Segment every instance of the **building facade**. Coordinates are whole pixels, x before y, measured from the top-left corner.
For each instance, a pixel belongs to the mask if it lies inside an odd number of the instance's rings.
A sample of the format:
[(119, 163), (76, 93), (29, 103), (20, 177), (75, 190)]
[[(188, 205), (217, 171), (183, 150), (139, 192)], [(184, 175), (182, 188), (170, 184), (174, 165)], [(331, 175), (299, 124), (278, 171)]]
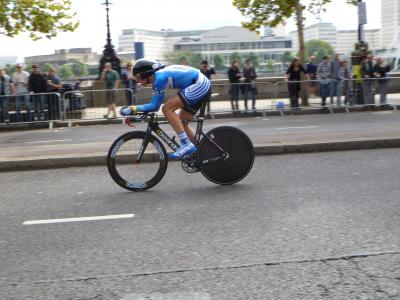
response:
[[(304, 28), (304, 38), (305, 42), (311, 40), (321, 40), (327, 42), (335, 49), (337, 45), (337, 30), (335, 26), (331, 23), (323, 22), (315, 24), (305, 27)], [(299, 50), (298, 34), (298, 30), (288, 33), (293, 42), (293, 48), (297, 51), (298, 48)]]
[(183, 39), (174, 44), (174, 50), (179, 51), (184, 51), (199, 52), (204, 56), (213, 64), (215, 55), (219, 55), (223, 57), (225, 65), (229, 65), (232, 53), (236, 52), (243, 56), (248, 56), (249, 53), (257, 54), (260, 65), (265, 64), (270, 61), (279, 63), (284, 52), (288, 51), (292, 51), (292, 40), (288, 37), (278, 37), (271, 35), (265, 36), (261, 36), (244, 28), (235, 26), (226, 26), (205, 32), (197, 37), (190, 39)]
[(381, 0), (381, 43), (382, 49), (388, 49), (399, 48), (400, 38), (400, 0)]
[(51, 64), (56, 67), (66, 64), (70, 63), (76, 60), (81, 62), (90, 66), (98, 66), (100, 56), (96, 53), (92, 52), (92, 48), (74, 48), (70, 49), (65, 49), (55, 50), (55, 54), (33, 56), (25, 57), (25, 64), (40, 64), (47, 63)]
[(160, 31), (156, 31), (132, 28), (134, 29), (124, 29), (119, 37), (119, 43), (118, 52), (127, 53), (131, 53), (132, 59), (135, 59), (135, 51), (134, 46), (135, 42), (143, 42), (144, 48), (144, 53), (145, 57), (151, 59), (159, 61), (165, 61), (165, 54), (173, 51), (176, 42), (185, 37), (196, 36), (206, 31), (203, 30), (193, 31), (174, 31), (171, 29), (164, 29)]
[[(335, 51), (341, 54), (346, 56), (350, 56), (351, 52), (355, 50), (355, 44), (358, 40), (358, 30), (337, 30), (337, 45)], [(370, 29), (365, 31), (365, 42), (367, 42), (369, 46), (369, 49), (375, 51), (381, 48), (381, 41), (380, 43), (381, 31), (378, 29)]]
[(259, 62), (262, 64), (271, 61), (280, 61), (282, 54), (286, 51), (292, 51), (292, 43), (290, 37), (278, 37), (274, 36), (273, 31), (267, 31), (269, 36), (261, 36), (242, 27), (236, 26), (227, 26), (209, 30), (185, 31), (174, 31), (170, 30), (154, 31), (135, 29), (131, 29), (123, 30), (123, 34), (119, 38), (119, 51), (127, 52), (134, 51), (134, 42), (143, 42), (145, 57), (161, 61), (165, 61), (165, 54), (175, 51), (187, 51), (200, 53), (212, 63), (215, 55), (221, 55), (224, 59), (226, 65), (230, 65), (230, 55), (235, 52), (245, 55), (251, 52), (259, 56)]

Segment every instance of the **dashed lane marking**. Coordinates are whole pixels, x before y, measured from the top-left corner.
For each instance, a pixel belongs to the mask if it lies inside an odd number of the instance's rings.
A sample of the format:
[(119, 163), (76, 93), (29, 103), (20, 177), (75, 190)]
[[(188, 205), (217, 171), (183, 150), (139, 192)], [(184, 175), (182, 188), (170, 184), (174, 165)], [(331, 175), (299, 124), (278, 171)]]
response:
[(73, 222), (92, 221), (103, 220), (120, 219), (133, 218), (135, 214), (119, 214), (121, 215), (116, 215), (96, 216), (88, 217), (68, 218), (55, 219), (39, 220), (35, 220), (27, 221), (23, 222), (23, 225), (36, 225), (43, 224), (62, 223)]

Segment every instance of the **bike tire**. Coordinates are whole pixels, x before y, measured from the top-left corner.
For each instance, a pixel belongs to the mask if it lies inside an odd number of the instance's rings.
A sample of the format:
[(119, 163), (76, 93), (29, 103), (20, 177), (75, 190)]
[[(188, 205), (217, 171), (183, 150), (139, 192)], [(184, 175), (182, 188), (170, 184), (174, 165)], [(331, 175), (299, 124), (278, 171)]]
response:
[(229, 154), (228, 158), (205, 164), (201, 163), (204, 161), (222, 154), (222, 152), (211, 142), (207, 138), (203, 138), (200, 142), (199, 146), (198, 157), (200, 169), (203, 175), (209, 180), (215, 183), (223, 185), (230, 185), (238, 182), (245, 178), (252, 168), (254, 160), (254, 147), (249, 137), (242, 131), (234, 127), (226, 126), (222, 126), (210, 130), (206, 135), (210, 138), (220, 147)]
[(143, 191), (149, 189), (157, 184), (163, 177), (167, 169), (168, 163), (167, 154), (164, 146), (157, 138), (152, 135), (149, 136), (149, 140), (144, 152), (143, 156), (139, 162), (137, 160), (139, 150), (143, 143), (147, 133), (143, 131), (135, 131), (126, 133), (115, 140), (108, 152), (107, 161), (108, 170), (112, 178), (117, 184), (126, 189), (132, 191)]

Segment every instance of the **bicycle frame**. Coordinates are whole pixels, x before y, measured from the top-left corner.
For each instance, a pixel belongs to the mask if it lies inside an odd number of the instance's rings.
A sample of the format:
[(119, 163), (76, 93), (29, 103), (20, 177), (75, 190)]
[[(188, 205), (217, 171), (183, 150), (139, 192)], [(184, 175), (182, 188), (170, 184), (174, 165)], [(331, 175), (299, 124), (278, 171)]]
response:
[[(155, 120), (155, 114), (151, 114), (146, 131), (146, 137), (140, 150), (138, 157), (139, 162), (147, 146), (149, 140), (148, 138), (153, 132), (163, 141), (174, 151), (178, 150), (180, 146), (176, 143), (174, 138), (171, 139), (165, 131), (160, 128), (159, 124), (167, 124), (168, 121), (159, 122)], [(202, 116), (202, 109), (198, 118), (192, 121), (197, 123), (195, 138), (195, 144), (197, 148), (202, 137), (206, 138), (210, 142), (223, 153), (219, 156), (211, 157), (200, 162), (203, 165), (210, 163), (215, 162), (222, 159), (227, 159), (230, 155), (209, 137), (204, 133), (202, 129), (204, 120), (204, 116)]]

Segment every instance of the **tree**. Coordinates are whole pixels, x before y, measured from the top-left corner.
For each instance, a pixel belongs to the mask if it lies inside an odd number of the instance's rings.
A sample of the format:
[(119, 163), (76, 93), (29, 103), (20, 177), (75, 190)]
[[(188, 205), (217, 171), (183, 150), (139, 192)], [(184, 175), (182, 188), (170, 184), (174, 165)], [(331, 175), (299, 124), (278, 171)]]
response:
[(282, 63), (291, 63), (291, 61), (292, 61), (294, 57), (292, 53), (293, 52), (287, 51), (285, 51), (282, 56), (281, 59)]
[(4, 34), (10, 37), (14, 37), (22, 32), (28, 32), (30, 36), (34, 41), (44, 36), (50, 38), (56, 36), (58, 31), (74, 31), (79, 25), (79, 21), (75, 22), (73, 18), (77, 13), (71, 13), (71, 0), (22, 0), (0, 0), (0, 33)]
[[(303, 27), (303, 23), (304, 19), (303, 15), (303, 11), (306, 10), (316, 13), (324, 10), (324, 6), (333, 0), (309, 0), (307, 5), (303, 5), (300, 0), (233, 0), (233, 5), (237, 7), (240, 12), (250, 21), (241, 23), (246, 28), (253, 31), (258, 31), (263, 26), (274, 27), (284, 22), (288, 19), (294, 16), (296, 20), (296, 25), (298, 30), (299, 48), (299, 58), (302, 64), (304, 62), (305, 50)], [(350, 4), (355, 4), (358, 0), (343, 0)]]
[(51, 68), (53, 68), (53, 65), (49, 63), (44, 63), (40, 68), (41, 72), (43, 72), (48, 73)]
[(71, 65), (71, 68), (74, 76), (77, 77), (81, 77), (86, 76), (89, 74), (88, 67), (87, 65), (77, 60), (74, 60)]
[[(304, 19), (303, 12), (306, 10), (316, 14), (325, 10), (324, 6), (333, 0), (309, 0), (307, 4), (302, 4), (300, 0), (232, 0), (235, 7), (250, 21), (242, 22), (242, 26), (253, 31), (258, 31), (262, 26), (275, 27), (279, 24), (284, 23), (288, 18), (295, 17), (299, 43), (299, 59), (301, 64), (304, 64), (305, 52), (305, 48), (303, 26)], [(306, 93), (302, 99), (302, 105), (308, 105), (308, 99)], [(356, 4), (358, 0), (343, 0), (350, 4)]]
[(73, 74), (72, 69), (69, 65), (64, 65), (58, 68), (58, 73), (59, 77), (63, 80), (67, 80), (72, 78)]
[(320, 40), (310, 40), (305, 43), (306, 53), (307, 57), (314, 55), (317, 57), (317, 61), (322, 61), (323, 56), (327, 55), (328, 56), (332, 56), (332, 55), (334, 51), (332, 46), (327, 42)]
[(239, 64), (240, 66), (242, 63), (242, 58), (239, 52), (233, 52), (230, 56), (230, 62), (233, 62), (231, 61), (236, 60)]
[(224, 61), (223, 57), (220, 54), (216, 54), (214, 57), (214, 63), (215, 69), (219, 70), (224, 68)]
[(271, 72), (273, 72), (275, 68), (274, 69), (274, 65), (272, 61), (273, 60), (269, 60), (267, 64), (267, 69)]
[(259, 56), (253, 52), (250, 52), (246, 58), (247, 59), (249, 59), (252, 63), (254, 67), (258, 67), (259, 65)]

